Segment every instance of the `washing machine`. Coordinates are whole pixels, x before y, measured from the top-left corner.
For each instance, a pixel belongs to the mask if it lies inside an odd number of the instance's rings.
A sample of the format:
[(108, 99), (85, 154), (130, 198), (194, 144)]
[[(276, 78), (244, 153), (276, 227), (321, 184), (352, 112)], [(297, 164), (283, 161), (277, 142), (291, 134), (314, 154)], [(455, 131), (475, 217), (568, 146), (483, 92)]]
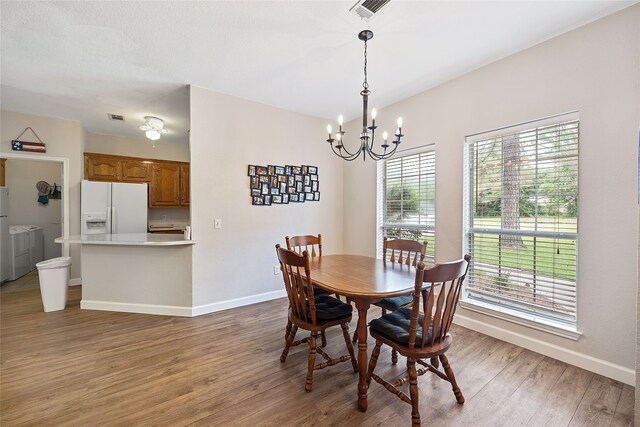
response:
[(30, 238), (29, 231), (20, 226), (10, 226), (9, 234), (10, 234), (11, 257), (10, 274), (9, 280), (15, 280), (31, 271)]
[(14, 227), (20, 227), (28, 232), (29, 238), (29, 244), (30, 260), (29, 265), (30, 271), (36, 269), (36, 264), (44, 260), (44, 246), (43, 231), (42, 227), (35, 225), (18, 225)]

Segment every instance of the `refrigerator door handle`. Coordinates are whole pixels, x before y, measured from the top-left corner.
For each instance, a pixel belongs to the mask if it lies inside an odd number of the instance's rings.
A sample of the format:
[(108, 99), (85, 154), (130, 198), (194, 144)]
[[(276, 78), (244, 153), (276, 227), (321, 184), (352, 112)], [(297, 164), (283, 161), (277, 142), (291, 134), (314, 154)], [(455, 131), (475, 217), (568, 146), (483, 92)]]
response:
[(116, 207), (114, 206), (112, 206), (111, 211), (111, 218), (112, 216), (111, 223), (111, 234), (116, 234), (117, 232), (117, 226)]

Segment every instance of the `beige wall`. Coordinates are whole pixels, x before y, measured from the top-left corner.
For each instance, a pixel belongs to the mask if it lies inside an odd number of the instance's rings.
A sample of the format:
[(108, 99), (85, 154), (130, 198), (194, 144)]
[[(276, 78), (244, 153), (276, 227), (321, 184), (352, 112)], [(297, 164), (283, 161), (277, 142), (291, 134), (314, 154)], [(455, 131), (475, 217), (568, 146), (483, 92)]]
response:
[[(69, 172), (70, 210), (69, 214), (70, 234), (80, 234), (80, 185), (83, 167), (82, 153), (84, 149), (84, 133), (80, 122), (55, 118), (31, 115), (4, 110), (0, 110), (0, 152), (12, 154), (18, 153), (28, 158), (56, 157), (69, 159)], [(46, 154), (11, 151), (11, 140), (17, 137), (26, 127), (32, 127), (47, 146)], [(81, 270), (80, 259), (80, 248), (76, 245), (70, 245), (70, 254), (72, 258), (71, 279), (79, 279)]]
[(9, 159), (6, 163), (6, 184), (10, 192), (10, 200), (8, 216), (10, 225), (36, 225), (43, 228), (44, 244), (44, 259), (48, 259), (61, 256), (61, 245), (54, 242), (55, 238), (59, 237), (63, 234), (62, 225), (62, 199), (49, 199), (49, 203), (45, 205), (38, 203), (38, 191), (35, 186), (37, 182), (43, 180), (52, 185), (56, 183), (59, 187), (61, 183), (62, 164), (58, 162), (51, 162), (14, 159)]
[[(436, 153), (436, 197), (437, 261), (443, 261), (461, 256), (463, 249), (462, 229), (463, 149), (464, 136), (569, 111), (580, 111), (579, 210), (578, 330), (584, 334), (577, 342), (462, 309), (457, 314), (507, 336), (524, 336), (603, 367), (609, 366), (632, 384), (635, 367), (635, 336), (638, 234), (637, 201), (637, 166), (640, 107), (640, 5), (625, 10), (550, 40), (381, 110), (378, 116), (379, 124), (400, 115), (404, 117), (405, 148), (434, 142)], [(376, 226), (375, 164), (355, 162), (344, 165), (344, 239), (346, 252), (374, 255)], [(347, 130), (352, 135), (357, 132), (357, 123), (350, 123)]]
[[(286, 235), (323, 233), (324, 253), (342, 252), (342, 164), (316, 136), (321, 135), (326, 124), (318, 119), (191, 86), (191, 202), (193, 237), (197, 242), (193, 249), (193, 294), (194, 306), (209, 306), (238, 298), (245, 302), (260, 294), (284, 290), (281, 275), (273, 275), (276, 263), (275, 243), (283, 244)], [(247, 168), (248, 164), (269, 165), (316, 165), (319, 169), (321, 201), (299, 204), (260, 206), (251, 206)], [(222, 218), (222, 229), (214, 229), (214, 218)]]
[(157, 147), (153, 148), (151, 141), (141, 136), (141, 138), (131, 138), (111, 135), (97, 134), (86, 132), (85, 139), (86, 139), (85, 148), (86, 152), (127, 156), (154, 159), (180, 161), (189, 162), (189, 146), (187, 141), (181, 144), (175, 143), (169, 143), (161, 139), (155, 142)]

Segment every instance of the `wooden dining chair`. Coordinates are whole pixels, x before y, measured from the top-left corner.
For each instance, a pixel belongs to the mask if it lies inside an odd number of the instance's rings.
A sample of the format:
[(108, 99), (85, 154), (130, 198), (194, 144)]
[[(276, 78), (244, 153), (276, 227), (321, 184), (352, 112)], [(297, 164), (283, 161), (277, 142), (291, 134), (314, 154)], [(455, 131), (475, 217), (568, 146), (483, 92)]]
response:
[[(471, 256), (465, 255), (464, 259), (435, 266), (426, 270), (423, 262), (418, 263), (413, 296), (412, 308), (401, 308), (371, 321), (369, 330), (376, 343), (370, 359), (367, 376), (367, 385), (373, 379), (402, 400), (412, 405), (412, 426), (420, 426), (419, 401), (417, 377), (429, 371), (451, 383), (454, 394), (458, 403), (463, 404), (465, 399), (456, 382), (454, 373), (445, 354), (452, 344), (452, 338), (449, 331), (461, 291), (461, 287), (467, 273)], [(387, 382), (374, 373), (381, 347), (385, 343), (407, 358), (407, 374), (392, 383)], [(441, 362), (444, 372), (423, 359), (436, 359)], [(398, 388), (409, 382), (409, 396)], [(416, 371), (416, 363), (423, 367)]]
[[(421, 243), (413, 240), (399, 239), (388, 240), (388, 238), (384, 236), (383, 247), (383, 260), (392, 264), (396, 264), (416, 267), (419, 262), (423, 262), (425, 257), (427, 246), (426, 240)], [(382, 308), (383, 315), (390, 311), (394, 311), (400, 308), (411, 306), (413, 299), (412, 294), (383, 299), (372, 304)], [(392, 364), (397, 363), (397, 352), (392, 349)], [(357, 342), (357, 337), (354, 333), (353, 341)]]
[[(290, 347), (304, 343), (308, 343), (309, 347), (308, 365), (305, 389), (309, 393), (312, 389), (313, 371), (325, 368), (350, 359), (354, 372), (359, 372), (348, 330), (348, 325), (352, 317), (352, 306), (329, 295), (314, 295), (311, 283), (309, 259), (308, 251), (304, 250), (302, 255), (276, 245), (276, 251), (283, 275), (285, 287), (289, 300), (288, 320), (293, 325), (286, 338), (285, 347), (280, 358), (281, 362), (285, 363)], [(322, 348), (318, 347), (316, 341), (319, 333), (324, 332), (328, 327), (341, 325), (347, 349), (349, 354), (332, 359)], [(310, 331), (310, 336), (300, 340), (294, 341), (298, 328)], [(316, 352), (326, 360), (318, 364), (315, 364)]]

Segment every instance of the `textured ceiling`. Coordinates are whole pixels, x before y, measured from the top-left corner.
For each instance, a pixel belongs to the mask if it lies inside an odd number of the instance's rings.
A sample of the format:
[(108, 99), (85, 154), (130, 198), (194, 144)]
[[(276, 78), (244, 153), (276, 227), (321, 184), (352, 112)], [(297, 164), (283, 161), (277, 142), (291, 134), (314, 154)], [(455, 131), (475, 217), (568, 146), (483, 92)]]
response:
[[(138, 127), (146, 114), (163, 118), (170, 132), (163, 141), (186, 142), (189, 119), (188, 83), (240, 97), (319, 117), (334, 118), (341, 112), (348, 119), (356, 117), (361, 109), (362, 44), (355, 35), (363, 28), (373, 29), (375, 36), (369, 44), (369, 78), (372, 108), (385, 106), (628, 6), (637, 1), (445, 1), (392, 1), (369, 24), (363, 22), (347, 11), (354, 1), (278, 1), (145, 2), (141, 1), (63, 2), (1, 2), (1, 95), (2, 109), (80, 120), (89, 132), (141, 137)], [(108, 122), (106, 113), (125, 114), (127, 123)]]

